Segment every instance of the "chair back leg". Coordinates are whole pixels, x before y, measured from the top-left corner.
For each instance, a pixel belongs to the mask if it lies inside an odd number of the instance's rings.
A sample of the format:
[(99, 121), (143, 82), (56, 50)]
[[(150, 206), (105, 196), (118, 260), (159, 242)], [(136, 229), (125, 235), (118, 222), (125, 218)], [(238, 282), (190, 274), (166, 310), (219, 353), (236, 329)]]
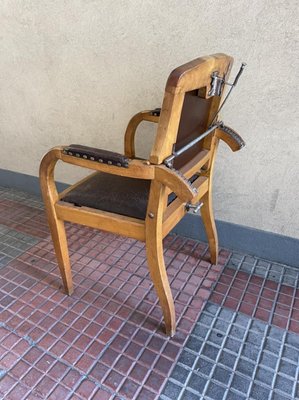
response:
[(172, 337), (175, 333), (176, 324), (175, 319), (175, 312), (173, 299), (167, 275), (164, 261), (163, 250), (162, 221), (164, 208), (165, 188), (161, 184), (154, 180), (151, 184), (150, 196), (148, 205), (146, 221), (146, 244), (147, 260), (151, 278), (158, 296), (163, 313), (166, 333), (168, 335)]
[(210, 255), (210, 259), (212, 264), (217, 264), (218, 260), (218, 236), (213, 213), (212, 200), (212, 195), (210, 189), (205, 195), (204, 195), (202, 199), (203, 205), (201, 208), (201, 213), (202, 219), (205, 229), (209, 245)]
[(202, 175), (208, 176), (208, 190), (206, 194), (202, 198), (203, 205), (201, 208), (201, 215), (205, 229), (209, 245), (210, 255), (210, 260), (212, 264), (218, 264), (218, 251), (219, 253), (218, 244), (218, 235), (213, 212), (212, 195), (213, 172), (215, 163), (215, 160), (219, 143), (219, 138), (213, 137), (211, 145), (211, 156), (206, 173)]

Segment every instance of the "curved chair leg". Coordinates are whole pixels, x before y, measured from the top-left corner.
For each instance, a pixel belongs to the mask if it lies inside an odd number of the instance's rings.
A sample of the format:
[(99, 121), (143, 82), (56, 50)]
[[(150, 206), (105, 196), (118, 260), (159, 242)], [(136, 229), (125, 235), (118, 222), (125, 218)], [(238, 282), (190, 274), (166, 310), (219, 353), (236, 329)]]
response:
[(217, 264), (218, 260), (218, 238), (217, 231), (214, 218), (212, 204), (212, 197), (211, 192), (209, 189), (208, 192), (202, 197), (203, 205), (201, 208), (201, 213), (202, 219), (204, 224), (209, 245), (210, 252), (211, 258), (211, 264)]
[(163, 197), (164, 190), (161, 184), (153, 181), (151, 185), (151, 189), (148, 210), (148, 214), (146, 218), (146, 245), (147, 259), (151, 278), (158, 296), (163, 313), (166, 331), (166, 335), (173, 336), (175, 333), (176, 325), (174, 303), (164, 262), (162, 236), (162, 220), (164, 204), (163, 201)]
[(59, 267), (65, 290), (68, 295), (71, 295), (73, 291), (72, 275), (71, 270), (67, 241), (65, 229), (63, 221), (58, 219), (56, 214), (55, 205), (58, 199), (58, 195), (54, 180), (54, 169), (59, 157), (56, 149), (53, 149), (43, 157), (40, 167), (40, 178), (41, 190), (46, 210), (50, 230)]
[(65, 291), (70, 296), (73, 292), (73, 286), (71, 269), (68, 248), (66, 235), (64, 223), (63, 221), (59, 220), (55, 217), (49, 215), (50, 213), (48, 212), (48, 216), (51, 234), (53, 242), (57, 260)]

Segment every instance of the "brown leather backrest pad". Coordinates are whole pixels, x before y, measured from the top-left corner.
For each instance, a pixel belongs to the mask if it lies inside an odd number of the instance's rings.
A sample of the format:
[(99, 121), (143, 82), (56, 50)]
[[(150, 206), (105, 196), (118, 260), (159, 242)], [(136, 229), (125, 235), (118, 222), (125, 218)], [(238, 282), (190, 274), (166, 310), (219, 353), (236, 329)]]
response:
[[(198, 90), (194, 90), (186, 93), (183, 105), (175, 148), (175, 150), (178, 150), (189, 142), (197, 137), (207, 129), (208, 119), (212, 98), (205, 99), (198, 96)], [(175, 168), (179, 169), (192, 159), (202, 148), (202, 142), (199, 142), (180, 156), (175, 159), (174, 166)]]

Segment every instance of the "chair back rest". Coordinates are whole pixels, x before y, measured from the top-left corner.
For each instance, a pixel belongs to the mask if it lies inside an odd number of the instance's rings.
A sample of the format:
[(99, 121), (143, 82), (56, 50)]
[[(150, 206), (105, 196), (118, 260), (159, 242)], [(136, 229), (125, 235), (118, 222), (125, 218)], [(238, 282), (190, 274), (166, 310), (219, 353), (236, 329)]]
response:
[[(174, 150), (178, 150), (205, 131), (211, 122), (220, 105), (221, 96), (210, 96), (209, 92), (211, 88), (211, 76), (213, 72), (217, 71), (218, 75), (227, 79), (233, 62), (232, 57), (222, 54), (216, 54), (211, 56), (203, 57), (194, 60), (175, 69), (170, 75), (167, 82), (156, 136), (150, 159), (151, 163), (156, 164), (162, 163), (164, 159), (171, 155)], [(211, 142), (211, 136), (215, 133), (211, 133), (204, 141), (201, 141), (179, 156), (175, 159), (174, 168), (179, 169), (192, 159), (203, 147), (208, 148), (207, 144)]]

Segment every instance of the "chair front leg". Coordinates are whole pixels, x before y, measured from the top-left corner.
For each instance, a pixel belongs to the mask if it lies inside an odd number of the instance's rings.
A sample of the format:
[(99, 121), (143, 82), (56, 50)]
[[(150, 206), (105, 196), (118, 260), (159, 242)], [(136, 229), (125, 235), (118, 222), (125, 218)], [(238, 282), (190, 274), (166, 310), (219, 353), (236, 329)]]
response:
[(55, 204), (58, 199), (58, 195), (54, 180), (54, 170), (56, 163), (59, 158), (58, 155), (58, 151), (54, 150), (46, 154), (41, 163), (40, 170), (40, 181), (42, 194), (46, 210), (50, 231), (52, 238), (60, 272), (65, 290), (68, 295), (73, 294), (73, 286), (71, 269), (69, 257), (68, 247), (65, 229), (64, 222), (57, 217), (55, 209)]
[(146, 219), (146, 244), (147, 260), (151, 278), (158, 296), (162, 310), (164, 318), (166, 334), (170, 336), (174, 336), (176, 327), (174, 303), (167, 275), (164, 261), (163, 250), (162, 222), (164, 206), (163, 201), (165, 198), (165, 186), (155, 180), (151, 182), (151, 187)]

